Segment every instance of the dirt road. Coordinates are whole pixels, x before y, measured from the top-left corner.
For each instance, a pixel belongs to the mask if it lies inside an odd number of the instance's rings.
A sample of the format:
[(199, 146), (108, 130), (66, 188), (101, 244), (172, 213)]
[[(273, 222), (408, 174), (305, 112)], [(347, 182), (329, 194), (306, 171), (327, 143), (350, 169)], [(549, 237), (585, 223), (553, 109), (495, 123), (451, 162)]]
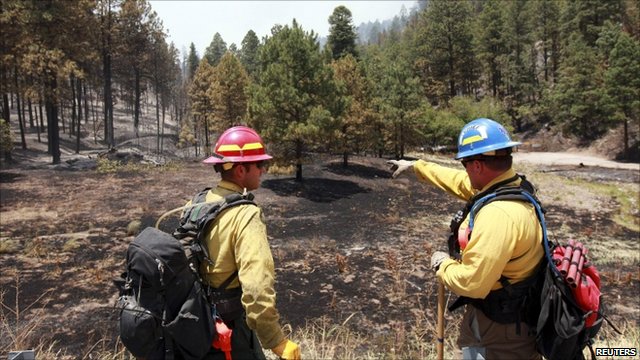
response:
[(552, 166), (557, 165), (593, 166), (616, 169), (636, 170), (640, 172), (640, 164), (636, 163), (625, 163), (608, 160), (600, 157), (580, 153), (558, 152), (516, 152), (514, 155), (514, 162), (527, 162), (535, 164), (540, 164)]

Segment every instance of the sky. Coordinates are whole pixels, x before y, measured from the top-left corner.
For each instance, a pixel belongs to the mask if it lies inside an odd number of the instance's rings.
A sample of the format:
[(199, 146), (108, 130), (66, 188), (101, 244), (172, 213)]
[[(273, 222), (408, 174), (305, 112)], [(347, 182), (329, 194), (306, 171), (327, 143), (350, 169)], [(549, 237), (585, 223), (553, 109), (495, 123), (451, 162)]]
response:
[(403, 5), (409, 12), (417, 1), (382, 1), (378, 0), (342, 1), (314, 0), (282, 1), (197, 1), (153, 0), (149, 3), (161, 20), (168, 35), (167, 43), (173, 42), (178, 50), (187, 52), (192, 41), (200, 58), (211, 42), (215, 33), (219, 32), (228, 47), (234, 42), (239, 50), (241, 42), (249, 30), (253, 30), (261, 41), (264, 36), (270, 35), (271, 28), (276, 24), (291, 26), (294, 17), (303, 30), (313, 31), (320, 37), (327, 37), (329, 29), (328, 18), (337, 6), (344, 5), (351, 11), (353, 23), (356, 27), (362, 23), (388, 20), (399, 14)]

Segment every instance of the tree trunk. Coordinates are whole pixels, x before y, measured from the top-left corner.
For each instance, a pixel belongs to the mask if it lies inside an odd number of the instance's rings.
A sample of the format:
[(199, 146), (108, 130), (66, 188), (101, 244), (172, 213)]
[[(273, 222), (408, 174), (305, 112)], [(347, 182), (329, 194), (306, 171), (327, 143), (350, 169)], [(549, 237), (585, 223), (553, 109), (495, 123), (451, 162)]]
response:
[(302, 146), (303, 144), (301, 140), (296, 140), (296, 181), (301, 183), (303, 179), (302, 174)]
[(10, 111), (9, 96), (5, 93), (2, 95), (3, 99), (3, 119), (8, 123), (10, 123)]
[(208, 119), (208, 118), (205, 114), (205, 125), (204, 129), (205, 139), (205, 156), (210, 156), (210, 146), (209, 133), (208, 128), (209, 130)]
[(52, 156), (52, 164), (59, 164), (61, 159), (59, 134), (58, 119), (58, 111), (57, 102), (55, 98), (55, 91), (57, 86), (56, 73), (50, 74), (46, 85), (47, 89), (45, 93), (45, 106), (47, 110), (47, 124), (50, 153)]
[(164, 139), (165, 129), (165, 119), (166, 109), (163, 103), (162, 110), (162, 126), (161, 135), (160, 150), (160, 154), (164, 153), (163, 152)]
[(82, 103), (82, 79), (78, 78), (76, 78), (76, 85), (77, 105), (77, 120), (79, 124), (83, 118)]
[(62, 124), (62, 132), (65, 133), (66, 133), (66, 124), (64, 114), (64, 102), (65, 101), (61, 100), (59, 110), (56, 106), (56, 114), (57, 116), (59, 112), (60, 119)]
[(34, 127), (34, 119), (33, 114), (32, 103), (30, 98), (27, 99), (28, 110), (30, 125), (30, 129), (33, 129)]
[(27, 148), (24, 130), (23, 114), (21, 110), (21, 101), (19, 85), (18, 80), (18, 75), (17, 68), (14, 67), (14, 82), (16, 94), (16, 98), (18, 118), (19, 125), (21, 137), (21, 141), (22, 149), (26, 150)]
[(156, 108), (157, 128), (157, 149), (158, 155), (160, 152), (160, 130), (161, 132), (160, 125), (160, 118), (159, 99), (158, 93), (156, 90), (155, 96), (156, 104)]
[(89, 102), (90, 100), (88, 96), (87, 86), (86, 82), (83, 82), (83, 87), (82, 85), (83, 90), (84, 106), (84, 111), (85, 125), (89, 124), (88, 123), (90, 111), (89, 113)]
[(134, 111), (134, 130), (136, 138), (139, 138), (139, 121), (140, 113), (141, 91), (141, 75), (139, 69), (134, 69), (135, 79), (135, 88)]
[(72, 137), (71, 136), (75, 135), (77, 116), (76, 105), (75, 76), (72, 74), (70, 74), (69, 82), (71, 93), (71, 119), (69, 136)]
[(623, 136), (624, 146), (624, 151), (623, 155), (625, 160), (627, 160), (630, 158), (629, 147), (629, 143), (628, 124), (628, 118), (625, 118), (624, 123), (624, 132)]
[(44, 126), (43, 106), (43, 101), (41, 95), (40, 96), (38, 105), (39, 109), (39, 118), (38, 137), (38, 142), (42, 143), (41, 142), (41, 132), (43, 132), (45, 127)]
[[(103, 93), (104, 111), (104, 141), (111, 150), (115, 145), (114, 137), (113, 110), (112, 81), (111, 56), (111, 2), (107, 0), (106, 24), (101, 25), (102, 33), (102, 53), (103, 67), (104, 89)], [(104, 21), (105, 16), (101, 16), (101, 20)]]

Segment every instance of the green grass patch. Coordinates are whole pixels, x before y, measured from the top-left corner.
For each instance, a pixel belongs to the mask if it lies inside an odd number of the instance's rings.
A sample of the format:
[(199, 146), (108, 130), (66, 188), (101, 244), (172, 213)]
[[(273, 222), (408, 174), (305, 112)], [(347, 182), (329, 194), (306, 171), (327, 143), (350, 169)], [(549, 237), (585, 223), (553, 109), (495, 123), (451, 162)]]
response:
[(580, 186), (582, 186), (598, 194), (609, 197), (616, 201), (620, 206), (619, 210), (614, 216), (613, 220), (619, 225), (636, 232), (640, 232), (640, 218), (638, 212), (638, 199), (640, 196), (640, 192), (637, 186), (638, 185), (588, 182), (584, 180), (572, 180)]

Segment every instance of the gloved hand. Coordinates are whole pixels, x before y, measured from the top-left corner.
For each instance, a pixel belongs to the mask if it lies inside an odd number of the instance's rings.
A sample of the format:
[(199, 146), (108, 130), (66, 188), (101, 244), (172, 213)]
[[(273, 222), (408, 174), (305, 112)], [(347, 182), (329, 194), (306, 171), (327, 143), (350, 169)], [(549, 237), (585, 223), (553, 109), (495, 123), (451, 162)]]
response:
[(449, 258), (450, 257), (448, 253), (443, 251), (436, 251), (432, 254), (431, 259), (431, 267), (434, 271), (438, 270), (440, 265), (444, 260)]
[(291, 360), (301, 360), (301, 355), (299, 346), (295, 343), (285, 338), (283, 341), (271, 350), (282, 359)]
[(392, 174), (392, 178), (396, 178), (398, 176), (403, 172), (413, 167), (415, 163), (415, 161), (403, 160), (390, 160), (386, 163), (393, 165), (391, 170), (395, 170), (396, 171)]

